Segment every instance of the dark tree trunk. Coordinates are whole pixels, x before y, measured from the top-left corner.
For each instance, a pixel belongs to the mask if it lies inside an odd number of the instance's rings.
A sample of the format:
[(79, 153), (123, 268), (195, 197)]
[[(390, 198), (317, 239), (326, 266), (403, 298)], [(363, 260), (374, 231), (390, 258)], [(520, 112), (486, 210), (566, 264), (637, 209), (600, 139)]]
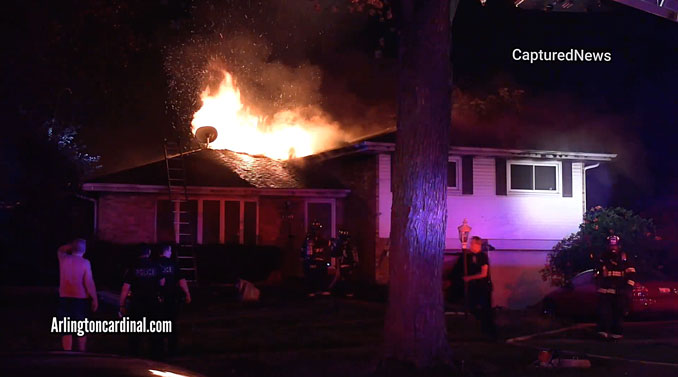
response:
[(452, 83), (450, 58), (451, 40), (451, 6), (456, 9), (456, 0), (450, 6), (450, 0), (400, 0), (400, 20), (398, 120), (394, 175), (391, 235), (389, 301), (385, 324), (385, 358), (414, 363), (421, 368), (449, 360), (450, 348), (446, 336), (442, 289), (442, 267), (447, 215), (446, 206), (447, 168), (451, 121), (451, 95)]

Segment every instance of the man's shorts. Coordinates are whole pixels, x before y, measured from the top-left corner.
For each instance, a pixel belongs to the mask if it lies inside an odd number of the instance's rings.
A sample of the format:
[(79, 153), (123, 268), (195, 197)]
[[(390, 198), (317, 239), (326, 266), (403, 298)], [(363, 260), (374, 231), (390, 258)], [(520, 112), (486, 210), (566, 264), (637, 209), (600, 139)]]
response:
[(83, 320), (88, 317), (89, 309), (89, 300), (87, 299), (80, 298), (60, 297), (58, 306), (57, 315), (60, 319), (68, 317), (72, 320)]

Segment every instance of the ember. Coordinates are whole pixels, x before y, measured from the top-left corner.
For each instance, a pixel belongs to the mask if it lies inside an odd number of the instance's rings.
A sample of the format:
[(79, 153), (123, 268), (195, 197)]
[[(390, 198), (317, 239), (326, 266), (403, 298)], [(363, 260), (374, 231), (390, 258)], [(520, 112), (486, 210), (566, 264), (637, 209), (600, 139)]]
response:
[(342, 142), (346, 137), (339, 129), (338, 125), (329, 121), (315, 108), (297, 108), (280, 111), (268, 118), (254, 113), (242, 103), (240, 91), (230, 73), (223, 71), (224, 77), (217, 90), (213, 92), (208, 86), (201, 95), (202, 107), (193, 115), (192, 130), (194, 136), (200, 127), (214, 127), (219, 135), (208, 147), (215, 149), (224, 149), (256, 155), (263, 155), (276, 159), (284, 159), (306, 156), (323, 150)]

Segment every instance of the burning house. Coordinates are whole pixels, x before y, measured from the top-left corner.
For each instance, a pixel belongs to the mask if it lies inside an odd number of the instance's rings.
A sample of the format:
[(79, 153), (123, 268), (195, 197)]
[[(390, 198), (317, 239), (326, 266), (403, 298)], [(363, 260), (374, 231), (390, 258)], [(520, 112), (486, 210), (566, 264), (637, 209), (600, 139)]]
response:
[[(388, 282), (388, 252), (390, 225), (392, 155), (395, 148), (393, 132), (387, 132), (324, 152), (286, 161), (225, 150), (203, 149), (185, 154), (187, 201), (196, 244), (244, 244), (275, 245), (286, 251), (286, 260), (292, 264), (298, 261), (299, 249), (311, 222), (317, 220), (324, 224), (327, 237), (334, 237), (340, 227), (349, 230), (358, 244), (361, 262), (360, 273), (364, 279), (382, 284)], [(486, 238), (495, 249), (490, 254), (496, 302), (500, 306), (519, 307), (534, 303), (550, 289), (537, 272), (545, 265), (547, 252), (561, 239), (577, 230), (586, 207), (586, 172), (600, 163), (614, 159), (614, 154), (486, 148), (453, 146), (450, 150), (448, 170), (448, 215), (446, 253), (451, 260), (459, 249), (457, 227), (466, 218), (472, 227), (472, 234)], [(100, 239), (123, 243), (179, 242), (171, 216), (180, 203), (171, 202), (168, 191), (165, 160), (155, 162), (98, 178), (85, 184), (83, 189), (98, 195), (97, 235)]]
[[(97, 196), (97, 216), (96, 233), (99, 239), (120, 243), (165, 242), (210, 244), (274, 245), (285, 251), (285, 273), (299, 273), (299, 250), (311, 223), (316, 219), (323, 224), (326, 237), (335, 237), (339, 228), (348, 230), (357, 244), (360, 256), (359, 274), (364, 280), (384, 284), (388, 282), (388, 255), (390, 228), (392, 155), (395, 149), (395, 134), (392, 130), (329, 148), (325, 140), (334, 134), (332, 124), (300, 121), (296, 113), (279, 114), (267, 121), (244, 108), (232, 79), (228, 74), (217, 93), (203, 92), (203, 107), (194, 115), (193, 132), (211, 146), (101, 177), (84, 184), (83, 189)], [(496, 249), (490, 252), (496, 305), (519, 308), (536, 303), (550, 288), (542, 281), (539, 270), (545, 265), (548, 251), (560, 240), (577, 230), (586, 207), (586, 171), (615, 158), (614, 154), (546, 150), (493, 148), (466, 142), (457, 133), (449, 152), (448, 175), (448, 208), (446, 257), (451, 263), (460, 249), (457, 227), (467, 218), (473, 234), (486, 239)], [(173, 199), (171, 163), (183, 160), (182, 199)], [(182, 234), (192, 239), (181, 240)]]
[[(478, 138), (465, 139), (463, 134), (457, 134), (454, 139), (465, 146), (450, 146), (448, 166), (448, 213), (446, 237), (446, 266), (453, 264), (461, 250), (457, 228), (466, 219), (472, 228), (471, 234), (487, 239), (494, 248), (489, 254), (491, 262), (495, 305), (517, 308), (535, 304), (552, 288), (541, 279), (539, 271), (547, 263), (547, 254), (559, 240), (577, 231), (587, 207), (586, 198), (586, 177), (587, 171), (615, 158), (615, 154), (526, 149), (491, 148), (477, 145)], [(339, 181), (351, 191), (343, 202), (347, 229), (353, 233), (363, 251), (362, 260), (368, 261), (367, 276), (377, 282), (384, 284), (388, 282), (388, 254), (391, 220), (392, 194), (391, 190), (392, 158), (395, 148), (395, 132), (386, 132), (354, 142), (347, 146), (307, 157), (325, 167), (324, 171), (336, 172)]]
[[(166, 161), (161, 160), (101, 177), (84, 184), (83, 190), (98, 193), (96, 235), (101, 240), (127, 244), (168, 242), (173, 243), (268, 245), (299, 251), (309, 219), (318, 219), (326, 223), (327, 237), (334, 237), (337, 225), (343, 223), (343, 203), (350, 191), (333, 178), (315, 173), (312, 169), (296, 163), (277, 160), (263, 156), (255, 156), (224, 150), (202, 149), (168, 159), (183, 159), (186, 174), (184, 199), (176, 200), (169, 195)], [(179, 219), (191, 225), (179, 229)], [(185, 233), (191, 240), (180, 239)], [(297, 251), (291, 258), (298, 259)], [(180, 209), (186, 212), (186, 216), (180, 213)]]

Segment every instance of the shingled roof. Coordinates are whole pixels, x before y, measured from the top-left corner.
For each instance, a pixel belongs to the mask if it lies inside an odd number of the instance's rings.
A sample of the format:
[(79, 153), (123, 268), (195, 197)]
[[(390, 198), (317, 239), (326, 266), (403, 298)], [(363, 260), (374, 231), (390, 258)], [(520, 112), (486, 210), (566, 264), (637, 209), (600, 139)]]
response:
[[(517, 137), (507, 137), (499, 131), (494, 133), (478, 135), (475, 130), (463, 129), (454, 129), (450, 141), (451, 147), (489, 148), (508, 149), (552, 150), (574, 152), (591, 152), (610, 153), (610, 145), (606, 144), (605, 140), (585, 139), (577, 137), (544, 137), (531, 137), (533, 135)], [(389, 143), (394, 144), (396, 141), (396, 133), (395, 128), (390, 128), (355, 140), (350, 144), (356, 144), (360, 142)]]
[[(281, 161), (262, 156), (256, 156), (224, 150), (201, 149), (184, 154), (186, 169), (186, 185), (192, 186), (227, 187), (273, 189), (344, 189), (337, 181), (328, 175), (319, 176), (311, 166), (304, 165), (299, 161)], [(89, 181), (89, 183), (103, 183), (149, 185), (167, 185), (166, 165), (164, 159), (147, 164), (98, 177)]]

